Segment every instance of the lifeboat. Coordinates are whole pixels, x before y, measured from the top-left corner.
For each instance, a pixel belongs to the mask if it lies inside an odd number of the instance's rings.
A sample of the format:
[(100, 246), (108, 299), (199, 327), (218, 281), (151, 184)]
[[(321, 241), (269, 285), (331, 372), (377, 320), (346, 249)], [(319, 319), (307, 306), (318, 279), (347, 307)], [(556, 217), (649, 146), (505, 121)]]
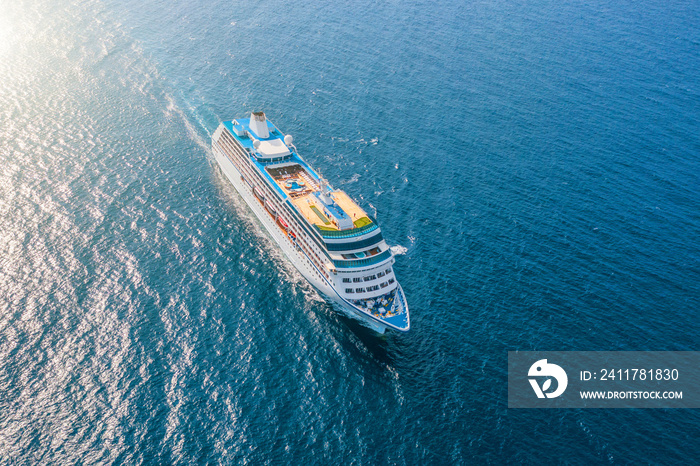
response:
[(277, 222), (284, 230), (288, 230), (289, 228), (288, 224), (280, 217), (277, 218)]
[(257, 186), (253, 188), (254, 195), (262, 202), (263, 200), (264, 202), (264, 194), (259, 190)]
[(276, 210), (272, 204), (268, 201), (265, 201), (264, 205), (269, 214), (273, 217), (277, 216), (276, 215)]

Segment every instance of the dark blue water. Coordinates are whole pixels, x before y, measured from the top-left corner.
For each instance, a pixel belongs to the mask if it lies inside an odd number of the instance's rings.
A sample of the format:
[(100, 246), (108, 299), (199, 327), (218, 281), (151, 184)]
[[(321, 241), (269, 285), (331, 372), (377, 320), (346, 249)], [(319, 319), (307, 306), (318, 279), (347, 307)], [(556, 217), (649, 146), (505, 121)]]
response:
[[(700, 4), (694, 2), (547, 1), (413, 2), (289, 2), (25, 1), (0, 3), (0, 441), (0, 464), (59, 463), (401, 463), (688, 463), (700, 459), (700, 414), (695, 410), (508, 410), (505, 362), (508, 350), (700, 350)], [(343, 188), (379, 220), (388, 241), (400, 251), (395, 268), (412, 310), (412, 333), (380, 337), (335, 313), (286, 261), (212, 162), (209, 137), (220, 121), (246, 115), (251, 110), (264, 110), (280, 129), (294, 135), (300, 152), (336, 187)]]

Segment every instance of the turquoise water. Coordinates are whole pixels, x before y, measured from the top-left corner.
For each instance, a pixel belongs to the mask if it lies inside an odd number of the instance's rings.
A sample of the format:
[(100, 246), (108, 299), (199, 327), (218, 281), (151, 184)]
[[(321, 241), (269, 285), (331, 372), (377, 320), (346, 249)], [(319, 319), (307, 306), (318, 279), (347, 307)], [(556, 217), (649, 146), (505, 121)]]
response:
[[(0, 3), (0, 462), (10, 464), (55, 463), (401, 463), (687, 463), (700, 456), (700, 415), (694, 410), (507, 410), (506, 372), (507, 350), (697, 350), (700, 333), (700, 131), (700, 5), (696, 2), (535, 1), (286, 3), (278, 2), (38, 1)], [(411, 308), (412, 333), (379, 337), (334, 312), (285, 260), (215, 166), (208, 143), (219, 122), (262, 109), (283, 132), (293, 134), (300, 153), (332, 183), (354, 197), (379, 223), (398, 255), (395, 269)]]
[(287, 183), (286, 185), (289, 189), (294, 190), (299, 190), (303, 189), (301, 185), (295, 180), (292, 181)]

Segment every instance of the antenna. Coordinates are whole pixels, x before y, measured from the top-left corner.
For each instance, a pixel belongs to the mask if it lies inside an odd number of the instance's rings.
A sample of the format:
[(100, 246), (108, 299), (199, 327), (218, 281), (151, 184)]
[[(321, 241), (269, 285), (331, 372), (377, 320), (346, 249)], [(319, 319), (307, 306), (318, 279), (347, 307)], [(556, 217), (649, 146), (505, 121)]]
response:
[(320, 180), (320, 196), (322, 200), (325, 204), (330, 206), (335, 204), (334, 201), (330, 195), (330, 191), (328, 182), (325, 178), (321, 177)]

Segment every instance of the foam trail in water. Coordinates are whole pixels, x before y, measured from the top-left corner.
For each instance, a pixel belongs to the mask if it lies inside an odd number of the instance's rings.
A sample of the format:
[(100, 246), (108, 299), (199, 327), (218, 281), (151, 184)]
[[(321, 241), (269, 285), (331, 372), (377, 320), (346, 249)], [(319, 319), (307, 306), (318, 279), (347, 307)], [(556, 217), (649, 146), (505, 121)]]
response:
[[(206, 151), (209, 151), (209, 145), (193, 125), (185, 112), (178, 106), (173, 97), (168, 95), (166, 98), (168, 102), (167, 108), (168, 112), (173, 112), (179, 116), (186, 128), (191, 140)], [(211, 135), (201, 120), (195, 117), (195, 120), (199, 123), (201, 127), (210, 139)], [(190, 110), (194, 113), (194, 109), (190, 106)]]

